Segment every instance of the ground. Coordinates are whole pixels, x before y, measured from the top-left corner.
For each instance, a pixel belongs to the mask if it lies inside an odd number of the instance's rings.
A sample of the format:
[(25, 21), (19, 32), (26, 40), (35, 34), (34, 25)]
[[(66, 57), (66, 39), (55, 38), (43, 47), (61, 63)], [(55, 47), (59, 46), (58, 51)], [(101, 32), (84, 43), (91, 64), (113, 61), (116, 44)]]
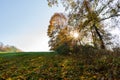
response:
[(0, 80), (39, 80), (105, 80), (107, 79), (116, 80), (120, 79), (120, 56), (119, 54), (105, 53), (92, 53), (94, 54), (90, 53), (91, 54), (86, 53), (82, 54), (82, 53), (74, 55), (61, 55), (56, 53), (50, 52), (23, 52), (19, 53), (0, 53)]

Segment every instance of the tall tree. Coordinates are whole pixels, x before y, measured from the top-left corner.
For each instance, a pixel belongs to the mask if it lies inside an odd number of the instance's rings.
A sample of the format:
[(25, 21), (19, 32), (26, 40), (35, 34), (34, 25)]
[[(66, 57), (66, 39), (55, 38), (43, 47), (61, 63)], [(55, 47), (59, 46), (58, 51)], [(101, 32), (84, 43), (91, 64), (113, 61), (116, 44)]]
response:
[[(64, 35), (64, 31), (60, 29), (64, 29), (67, 25), (67, 18), (61, 13), (55, 13), (51, 18), (49, 23), (50, 23), (48, 27), (48, 36), (50, 37), (49, 44), (50, 48), (51, 46), (51, 50), (55, 50), (55, 48), (61, 43), (57, 43), (61, 41), (62, 41), (63, 37), (60, 41), (59, 39), (61, 36), (59, 35), (61, 34)], [(60, 34), (59, 34), (59, 33), (60, 33)]]
[[(91, 41), (95, 47), (99, 47), (103, 49), (105, 49), (105, 45), (109, 42), (106, 40), (110, 39), (107, 31), (108, 31), (108, 29), (112, 27), (112, 25), (111, 25), (108, 27), (103, 25), (105, 24), (109, 21), (111, 21), (113, 25), (114, 24), (117, 26), (115, 27), (120, 27), (118, 26), (120, 22), (120, 0), (58, 0), (60, 1), (56, 0), (48, 0), (49, 5), (51, 6), (57, 4), (59, 3), (57, 2), (61, 2), (65, 8), (66, 11), (70, 13), (67, 14), (69, 15), (68, 24), (71, 26), (76, 27), (80, 30), (78, 31), (84, 33), (84, 34), (81, 39), (81, 43), (82, 42), (86, 41), (83, 39), (88, 38), (86, 39), (91, 38)], [(107, 30), (105, 30), (106, 29), (107, 27)]]

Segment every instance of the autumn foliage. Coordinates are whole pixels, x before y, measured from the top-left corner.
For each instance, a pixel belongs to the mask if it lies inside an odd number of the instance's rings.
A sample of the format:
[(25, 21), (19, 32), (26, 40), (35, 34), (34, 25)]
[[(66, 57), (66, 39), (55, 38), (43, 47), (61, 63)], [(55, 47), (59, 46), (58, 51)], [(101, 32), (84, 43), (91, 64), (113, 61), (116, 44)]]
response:
[[(53, 53), (46, 52), (42, 53), (38, 52), (19, 53), (21, 54), (16, 53), (0, 54), (0, 80), (119, 80), (120, 78), (119, 73), (120, 75), (120, 57), (119, 59), (120, 54), (119, 53), (115, 54), (111, 52), (103, 50), (102, 50), (91, 52), (91, 50), (89, 50), (85, 52), (77, 55), (66, 55), (66, 56)], [(87, 53), (88, 52), (90, 53)]]
[[(70, 48), (71, 51), (71, 48), (74, 52), (74, 46), (78, 47), (79, 46), (83, 46), (88, 45), (93, 47), (97, 49), (109, 49), (113, 48), (114, 41), (113, 43), (112, 40), (114, 38), (110, 32), (110, 30), (114, 25), (117, 29), (119, 27), (119, 23), (120, 23), (119, 19), (120, 13), (119, 15), (120, 7), (120, 1), (118, 0), (59, 0), (61, 1), (56, 0), (48, 0), (48, 4), (51, 8), (53, 5), (57, 5), (61, 2), (61, 3), (65, 9), (66, 13), (67, 11), (69, 12), (68, 14), (60, 13), (56, 13), (52, 16), (50, 20), (50, 24), (48, 30), (48, 35), (50, 38), (49, 45), (51, 48), (51, 50), (55, 50), (62, 45), (64, 45), (64, 48), (66, 43)], [(76, 31), (77, 31), (79, 36), (78, 37), (77, 39), (73, 38), (70, 33)], [(111, 23), (114, 24), (109, 26), (105, 25), (109, 20), (109, 23), (111, 19)]]

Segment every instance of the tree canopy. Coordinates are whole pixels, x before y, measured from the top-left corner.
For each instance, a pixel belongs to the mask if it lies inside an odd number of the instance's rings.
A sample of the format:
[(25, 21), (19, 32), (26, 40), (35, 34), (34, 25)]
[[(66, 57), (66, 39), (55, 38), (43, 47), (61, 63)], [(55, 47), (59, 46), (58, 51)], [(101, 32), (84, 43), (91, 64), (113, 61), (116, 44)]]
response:
[[(52, 7), (54, 5), (59, 5), (61, 3), (65, 9), (66, 12), (68, 13), (66, 19), (65, 16), (61, 17), (63, 20), (62, 20), (60, 19), (61, 23), (58, 22), (56, 25), (58, 25), (62, 24), (63, 27), (67, 27), (67, 32), (73, 31), (77, 31), (79, 35), (78, 39), (76, 41), (77, 44), (86, 45), (86, 44), (94, 46), (96, 48), (103, 49), (107, 48), (107, 45), (112, 43), (111, 42), (112, 36), (111, 37), (110, 30), (113, 26), (114, 27), (120, 28), (120, 0), (48, 0), (48, 5)], [(70, 39), (72, 44), (74, 40), (72, 38)], [(60, 36), (68, 35), (68, 33), (63, 34)], [(54, 37), (56, 41), (60, 39)], [(61, 28), (59, 28), (58, 32), (62, 29), (64, 28)], [(113, 24), (110, 25), (108, 24), (109, 22)], [(66, 25), (63, 24), (63, 21), (64, 19), (64, 22)], [(58, 33), (57, 33), (56, 37), (58, 34), (60, 35), (59, 33)], [(51, 19), (52, 20), (53, 16)], [(56, 21), (58, 21), (57, 19)], [(68, 38), (67, 40), (69, 40)], [(56, 42), (55, 43), (56, 45)]]

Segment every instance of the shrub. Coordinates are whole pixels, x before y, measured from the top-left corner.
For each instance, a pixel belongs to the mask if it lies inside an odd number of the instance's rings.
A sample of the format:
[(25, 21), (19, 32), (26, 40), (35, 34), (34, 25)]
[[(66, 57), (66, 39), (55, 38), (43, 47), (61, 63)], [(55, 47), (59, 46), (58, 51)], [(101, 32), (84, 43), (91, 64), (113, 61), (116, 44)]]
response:
[(78, 53), (84, 53), (82, 54), (86, 53), (85, 54), (89, 53), (93, 53), (97, 50), (99, 49), (92, 47), (94, 46), (86, 45), (82, 45), (80, 46), (76, 47), (80, 49), (78, 50), (77, 48)]
[(57, 46), (57, 49), (55, 51), (60, 54), (68, 54), (70, 52), (70, 48), (68, 44), (66, 43), (61, 44), (58, 48)]
[(120, 47), (115, 47), (114, 49), (113, 47), (113, 52), (116, 53), (120, 53)]

